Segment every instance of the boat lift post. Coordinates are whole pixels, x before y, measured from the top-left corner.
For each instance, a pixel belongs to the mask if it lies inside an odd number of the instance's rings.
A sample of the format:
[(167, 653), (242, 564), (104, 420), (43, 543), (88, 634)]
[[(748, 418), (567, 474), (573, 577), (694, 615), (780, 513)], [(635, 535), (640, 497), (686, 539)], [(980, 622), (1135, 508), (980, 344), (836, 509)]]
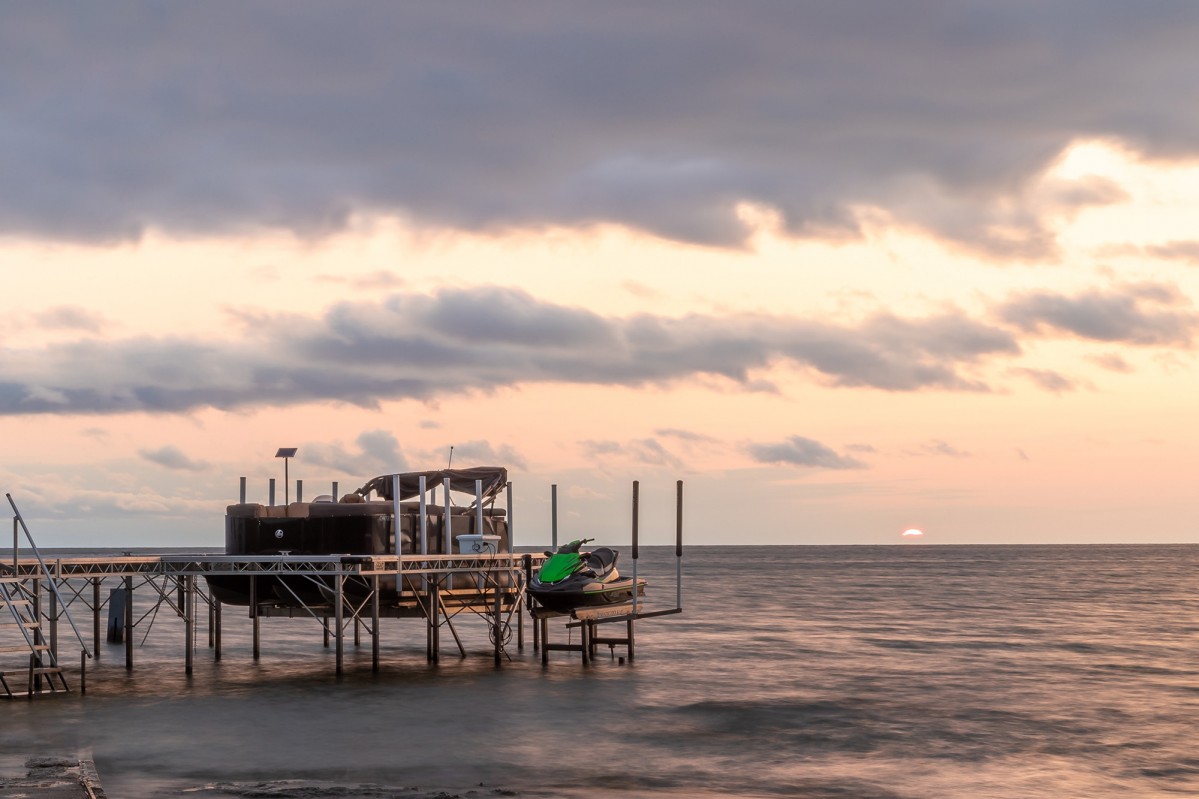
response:
[(676, 608), (681, 611), (682, 607), (682, 569), (683, 543), (683, 480), (677, 480), (676, 487), (676, 545), (675, 549), (676, 559)]
[(633, 567), (632, 577), (633, 581), (632, 614), (636, 615), (638, 608), (638, 602), (637, 579), (639, 551), (639, 481), (634, 480), (632, 486), (632, 515), (631, 544)]
[(551, 550), (556, 551), (558, 544), (558, 515), (557, 484), (551, 484)]
[[(513, 492), (511, 480), (506, 485), (506, 517), (509, 542), (509, 551), (515, 555), (515, 545), (513, 515)], [(516, 605), (518, 625), (517, 630), (517, 643), (518, 651), (524, 651), (524, 605), (520, 600), (519, 591), (516, 595)], [(526, 555), (525, 562), (526, 566), (525, 573), (528, 574), (528, 564), (530, 560)]]

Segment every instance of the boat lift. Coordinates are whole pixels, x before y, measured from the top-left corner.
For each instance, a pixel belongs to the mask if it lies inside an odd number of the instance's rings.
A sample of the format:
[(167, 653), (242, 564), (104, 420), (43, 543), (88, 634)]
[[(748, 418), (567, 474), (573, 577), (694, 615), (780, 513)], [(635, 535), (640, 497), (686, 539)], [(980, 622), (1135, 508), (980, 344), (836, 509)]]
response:
[[(427, 661), (439, 663), (442, 628), (449, 630), (463, 658), (467, 653), (454, 623), (477, 617), (486, 623), (495, 664), (511, 658), (508, 649), (515, 628), (517, 649), (524, 650), (524, 614), (533, 618), (533, 644), (547, 664), (549, 650), (580, 651), (583, 664), (594, 662), (597, 645), (626, 646), (629, 661), (635, 659), (635, 621), (682, 613), (682, 481), (676, 482), (676, 606), (648, 611), (639, 596), (627, 603), (560, 614), (539, 609), (525, 591), (528, 576), (546, 557), (538, 553), (478, 553), (377, 555), (263, 555), (95, 556), (44, 560), (11, 496), (14, 518), (14, 542), (11, 563), (0, 563), (0, 618), (7, 609), (22, 632), (22, 652), (30, 653), (30, 694), (67, 687), (59, 659), (58, 622), (65, 617), (80, 646), (79, 691), (86, 691), (87, 660), (101, 655), (102, 611), (108, 608), (108, 642), (124, 643), (125, 669), (134, 670), (135, 634), (141, 628), (143, 643), (163, 610), (184, 623), (185, 673), (192, 674), (201, 613), (207, 612), (208, 646), (220, 661), (223, 606), (197, 577), (228, 574), (270, 579), (284, 574), (329, 588), (325, 603), (254, 601), (251, 605), (253, 660), (260, 659), (260, 618), (311, 618), (321, 625), (325, 647), (335, 646), (337, 675), (342, 674), (345, 641), (352, 630), (354, 645), (360, 645), (363, 631), (371, 637), (372, 670), (379, 671), (381, 618), (424, 618)], [(637, 577), (639, 553), (639, 482), (633, 482), (632, 574)], [(564, 618), (567, 631), (580, 630), (580, 644), (549, 642), (549, 619)], [(93, 616), (92, 647), (88, 646), (68, 610), (80, 604)], [(599, 625), (625, 622), (624, 636), (602, 636)], [(141, 615), (135, 614), (134, 589), (148, 589), (153, 602), (139, 602)], [(33, 558), (22, 558), (16, 533), (23, 529)], [(351, 596), (344, 588), (350, 580), (371, 590)], [(388, 582), (399, 589), (382, 602), (380, 587)], [(18, 591), (34, 592), (26, 612)], [(556, 489), (554, 485), (554, 545), (557, 537)], [(0, 697), (14, 695), (0, 678)], [(104, 583), (118, 584), (102, 597)], [(508, 513), (512, 512), (511, 487), (508, 483)]]

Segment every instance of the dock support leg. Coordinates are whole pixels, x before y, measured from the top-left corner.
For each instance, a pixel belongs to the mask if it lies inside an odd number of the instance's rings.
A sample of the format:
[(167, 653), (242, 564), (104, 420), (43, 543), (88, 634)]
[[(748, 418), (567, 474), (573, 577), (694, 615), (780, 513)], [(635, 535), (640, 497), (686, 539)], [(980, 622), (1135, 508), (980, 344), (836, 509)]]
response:
[[(58, 645), (58, 622), (59, 612), (57, 592), (52, 589), (49, 594), (49, 621), (50, 635), (49, 644), (53, 663), (57, 663), (59, 658)], [(52, 582), (51, 589), (55, 588)]]
[(441, 606), (440, 591), (439, 585), (435, 583), (432, 588), (430, 606), (430, 625), (432, 641), (432, 662), (439, 663), (440, 645), (440, 610)]
[(635, 620), (631, 618), (626, 621), (627, 629), (627, 652), (628, 660), (630, 664), (634, 661), (635, 655)]
[(324, 623), (323, 626), (324, 630), (323, 635), (323, 644), (324, 648), (328, 649), (330, 645), (330, 617), (326, 614), (323, 618)]
[(344, 575), (339, 572), (335, 578), (335, 650), (336, 672), (337, 676), (341, 676), (343, 672), (343, 647), (344, 625)]
[(101, 625), (100, 617), (101, 597), (101, 592), (100, 588), (101, 578), (96, 577), (91, 579), (92, 585), (93, 631), (93, 645), (92, 650), (95, 658), (99, 661), (101, 649), (100, 645)]
[(195, 640), (195, 575), (186, 575), (183, 578), (184, 586), (185, 656), (185, 674), (190, 677), (193, 673), (193, 663)]
[(214, 658), (218, 663), (221, 659), (222, 647), (222, 609), (220, 600), (214, 597), (212, 598), (212, 606), (214, 617)]
[(134, 668), (133, 651), (134, 627), (133, 594), (133, 576), (124, 577), (125, 585), (125, 653), (126, 669), (130, 671)]
[[(44, 645), (46, 641), (44, 629), (42, 625), (42, 613), (40, 580), (34, 579), (32, 583), (32, 603), (33, 619), (39, 625), (35, 631), (34, 638), (35, 645)], [(42, 678), (40, 670), (44, 665), (40, 649), (31, 655), (30, 662), (30, 678), (28, 683), (30, 687), (30, 698), (36, 692), (41, 692)]]
[(215, 642), (215, 601), (209, 601), (207, 605), (208, 623), (207, 621), (208, 639), (208, 647), (213, 649)]
[(518, 600), (516, 608), (517, 620), (517, 645), (518, 651), (524, 651), (524, 603)]
[(258, 661), (260, 657), (260, 621), (258, 611), (258, 588), (256, 575), (251, 575), (250, 580), (250, 613), (252, 620), (252, 656), (254, 661)]
[(495, 589), (494, 614), (494, 665), (498, 667), (501, 663), (501, 657), (503, 650), (503, 625), (501, 599), (501, 590), (498, 585)]
[(548, 621), (544, 616), (535, 620), (535, 640), (537, 636), (537, 630), (539, 632), (542, 665), (548, 665), (548, 649), (546, 645), (548, 638)]
[(377, 574), (372, 579), (372, 625), (371, 629), (372, 643), (372, 672), (379, 672), (380, 632), (379, 628), (380, 618), (380, 578)]

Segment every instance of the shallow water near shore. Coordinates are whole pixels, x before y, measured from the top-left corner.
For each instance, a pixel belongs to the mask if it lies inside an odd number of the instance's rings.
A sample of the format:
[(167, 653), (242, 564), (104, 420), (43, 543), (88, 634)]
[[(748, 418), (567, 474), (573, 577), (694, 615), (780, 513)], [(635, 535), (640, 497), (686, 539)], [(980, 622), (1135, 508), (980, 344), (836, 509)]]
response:
[[(369, 637), (347, 648), (346, 674), (338, 680), (317, 623), (309, 618), (262, 620), (262, 659), (251, 660), (249, 622), (237, 608), (225, 608), (222, 661), (214, 662), (201, 628), (193, 677), (183, 675), (182, 625), (164, 616), (156, 621), (127, 675), (122, 645), (103, 645), (99, 663), (89, 666), (88, 694), (0, 704), (0, 752), (77, 754), (94, 758), (109, 797), (434, 797), (438, 796), (623, 797), (1062, 797), (1169, 796), (1199, 792), (1199, 595), (1197, 546), (914, 546), (886, 547), (693, 547), (685, 553), (683, 614), (639, 623), (635, 664), (607, 657), (585, 668), (572, 653), (555, 652), (544, 669), (526, 628), (526, 648), (496, 669), (482, 621), (458, 624), (470, 655), (462, 660), (448, 635), (439, 666), (426, 663), (422, 622), (384, 619), (381, 673), (371, 673)], [(643, 547), (639, 568), (651, 581), (649, 604), (656, 609), (674, 604), (674, 549)]]

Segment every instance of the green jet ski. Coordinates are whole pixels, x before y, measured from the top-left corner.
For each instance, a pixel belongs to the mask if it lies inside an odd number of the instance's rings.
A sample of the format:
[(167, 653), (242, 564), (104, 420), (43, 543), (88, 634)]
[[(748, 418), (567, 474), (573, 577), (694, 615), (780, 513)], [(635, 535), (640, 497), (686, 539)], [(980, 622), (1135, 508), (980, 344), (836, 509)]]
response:
[(541, 606), (549, 610), (567, 612), (581, 607), (607, 605), (631, 601), (635, 590), (640, 595), (644, 593), (645, 580), (637, 579), (635, 587), (633, 578), (621, 578), (616, 566), (619, 553), (607, 547), (600, 547), (590, 551), (581, 551), (582, 545), (594, 539), (573, 540), (559, 547), (556, 552), (545, 552), (549, 557), (531, 579), (528, 590)]

